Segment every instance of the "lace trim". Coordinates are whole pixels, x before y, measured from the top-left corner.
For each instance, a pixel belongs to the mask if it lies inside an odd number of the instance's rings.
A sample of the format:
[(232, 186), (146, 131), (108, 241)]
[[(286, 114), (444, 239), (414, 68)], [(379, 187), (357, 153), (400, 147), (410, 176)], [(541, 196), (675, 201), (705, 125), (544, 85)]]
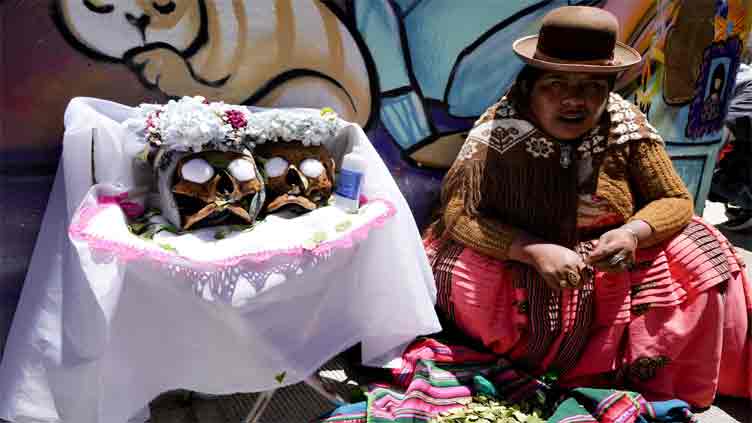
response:
[(369, 203), (382, 203), (387, 210), (361, 226), (349, 232), (340, 238), (329, 241), (324, 241), (312, 246), (304, 245), (281, 249), (262, 251), (225, 258), (221, 260), (198, 262), (173, 251), (167, 250), (148, 249), (122, 241), (111, 240), (101, 236), (90, 234), (87, 230), (92, 220), (102, 212), (112, 207), (120, 207), (115, 203), (106, 203), (82, 208), (69, 227), (68, 233), (71, 238), (75, 240), (86, 242), (91, 250), (110, 253), (127, 262), (143, 258), (169, 266), (182, 266), (210, 271), (222, 270), (247, 262), (258, 264), (269, 260), (277, 256), (301, 256), (311, 254), (315, 256), (325, 256), (338, 249), (350, 249), (358, 242), (366, 239), (372, 229), (383, 227), (387, 221), (396, 214), (396, 209), (392, 203), (383, 199), (371, 199)]

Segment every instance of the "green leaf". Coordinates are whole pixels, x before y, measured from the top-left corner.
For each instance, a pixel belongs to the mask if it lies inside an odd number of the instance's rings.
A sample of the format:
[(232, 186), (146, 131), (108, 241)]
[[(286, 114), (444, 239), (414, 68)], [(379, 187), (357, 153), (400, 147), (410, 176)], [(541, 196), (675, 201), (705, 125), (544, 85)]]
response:
[(174, 234), (178, 234), (179, 231), (174, 225), (170, 224), (164, 224), (163, 226), (162, 224), (161, 230), (165, 230), (169, 232)]
[(233, 157), (228, 156), (225, 152), (205, 152), (202, 157), (205, 160), (215, 168), (220, 168), (224, 169), (228, 167), (230, 162)]
[(138, 234), (142, 232), (146, 226), (146, 223), (132, 223), (128, 225), (128, 227), (132, 233)]
[(146, 219), (147, 219), (156, 215), (161, 215), (161, 210), (160, 210), (156, 208), (150, 208), (140, 217)]
[(342, 222), (338, 224), (337, 224), (335, 228), (337, 232), (344, 232), (349, 229), (352, 225), (352, 221), (348, 220), (346, 220)]
[(275, 380), (280, 384), (282, 384), (286, 376), (286, 372), (284, 371), (276, 375), (275, 376)]
[(513, 414), (514, 417), (517, 421), (525, 423), (526, 421), (529, 416), (526, 414), (520, 411), (514, 411)]
[(322, 231), (318, 231), (313, 234), (312, 241), (317, 244), (322, 242), (326, 240), (327, 236), (326, 232)]
[(158, 246), (167, 251), (177, 253), (177, 249), (171, 245), (162, 243), (158, 243)]
[(136, 156), (137, 159), (142, 161), (144, 162), (148, 162), (148, 155), (150, 151), (150, 147), (148, 144), (146, 147), (139, 152)]

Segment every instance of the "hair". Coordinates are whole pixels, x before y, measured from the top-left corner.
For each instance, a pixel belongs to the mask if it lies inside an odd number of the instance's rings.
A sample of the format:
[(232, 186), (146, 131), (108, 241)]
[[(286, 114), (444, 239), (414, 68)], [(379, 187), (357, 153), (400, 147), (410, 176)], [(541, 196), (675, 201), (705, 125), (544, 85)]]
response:
[[(530, 94), (534, 83), (543, 76), (546, 70), (538, 68), (525, 64), (517, 75), (514, 86), (511, 91), (515, 94), (513, 96), (521, 109), (525, 109), (527, 107)], [(613, 73), (611, 74), (604, 74), (602, 78), (607, 80), (609, 87), (609, 91), (613, 91), (617, 78), (617, 74)]]

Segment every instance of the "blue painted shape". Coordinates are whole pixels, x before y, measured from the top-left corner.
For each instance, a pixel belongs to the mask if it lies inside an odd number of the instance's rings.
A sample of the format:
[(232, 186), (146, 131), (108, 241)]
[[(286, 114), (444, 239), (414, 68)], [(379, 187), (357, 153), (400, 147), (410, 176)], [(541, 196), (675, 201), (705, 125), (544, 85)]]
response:
[(512, 83), (523, 64), (512, 51), (512, 43), (519, 37), (537, 33), (538, 22), (550, 9), (550, 5), (539, 9), (519, 19), (496, 32), (466, 55), (460, 58), (454, 70), (454, 75), (448, 88), (447, 102), (449, 106), (449, 114), (456, 116), (478, 116), (499, 99)]
[[(685, 133), (689, 117), (690, 104), (689, 103), (680, 107), (675, 107), (667, 104), (663, 101), (662, 92), (660, 91), (652, 97), (650, 109), (648, 115), (648, 119), (651, 124), (656, 127), (659, 132), (666, 142), (679, 143), (683, 143), (688, 145), (697, 144), (705, 144), (719, 139), (721, 135), (721, 131), (711, 132), (695, 139), (687, 138)], [(656, 79), (663, 73), (657, 72), (651, 76), (647, 86), (651, 87), (655, 84), (662, 84), (662, 81)], [(631, 102), (636, 103), (633, 95), (624, 97)]]
[(374, 60), (381, 91), (383, 92), (410, 85), (405, 57), (400, 36), (399, 19), (389, 2), (381, 0), (377, 1), (364, 1), (354, 2), (356, 25)]
[[(483, 34), (499, 23), (528, 7), (546, 2), (530, 0), (511, 1), (485, 0), (462, 1), (452, 0), (425, 0), (420, 3), (405, 17), (404, 22), (408, 40), (410, 58), (414, 74), (420, 86), (422, 94), (427, 98), (443, 100), (450, 73), (460, 53)], [(510, 60), (504, 53), (495, 54), (498, 63)], [(566, 4), (565, 1), (551, 2), (551, 6)], [(531, 28), (524, 33), (532, 32), (537, 28)]]
[(411, 147), (432, 133), (426, 117), (426, 112), (420, 99), (414, 92), (410, 93), (394, 97), (388, 97), (382, 98), (381, 117), (382, 122), (390, 134), (403, 150)]
[[(407, 14), (423, 0), (393, 0), (395, 4), (399, 7), (400, 11), (403, 15), (403, 16)], [(387, 0), (380, 0), (384, 2), (387, 2)]]
[(678, 142), (667, 143), (667, 151), (678, 173), (682, 178), (689, 191), (693, 196), (696, 214), (701, 216), (710, 189), (713, 172), (716, 162), (718, 152), (722, 144), (720, 138), (718, 138), (710, 142), (701, 145)]
[(686, 185), (693, 198), (697, 198), (698, 196), (701, 184), (701, 179), (706, 161), (706, 157), (699, 156), (697, 157), (677, 157), (672, 159), (674, 166)]

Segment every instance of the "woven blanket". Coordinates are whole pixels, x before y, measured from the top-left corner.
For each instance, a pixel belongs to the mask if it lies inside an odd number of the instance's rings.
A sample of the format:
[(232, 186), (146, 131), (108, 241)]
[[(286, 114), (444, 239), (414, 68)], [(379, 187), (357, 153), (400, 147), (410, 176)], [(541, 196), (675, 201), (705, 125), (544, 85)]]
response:
[[(489, 404), (497, 404), (496, 410), (508, 408), (511, 420), (494, 420), (525, 423), (542, 422), (562, 423), (599, 422), (607, 423), (696, 422), (686, 403), (679, 400), (648, 402), (638, 393), (620, 390), (580, 388), (562, 391), (515, 368), (510, 361), (491, 354), (479, 352), (465, 347), (446, 345), (434, 339), (421, 339), (408, 348), (403, 357), (403, 367), (394, 371), (394, 381), (389, 384), (377, 384), (369, 387), (368, 401), (340, 407), (320, 419), (319, 423), (417, 423), (433, 421), (455, 421), (452, 416), (466, 414), (480, 416), (469, 420), (482, 423), (491, 422), (492, 410)], [(478, 404), (478, 398), (491, 398), (483, 404)]]

